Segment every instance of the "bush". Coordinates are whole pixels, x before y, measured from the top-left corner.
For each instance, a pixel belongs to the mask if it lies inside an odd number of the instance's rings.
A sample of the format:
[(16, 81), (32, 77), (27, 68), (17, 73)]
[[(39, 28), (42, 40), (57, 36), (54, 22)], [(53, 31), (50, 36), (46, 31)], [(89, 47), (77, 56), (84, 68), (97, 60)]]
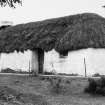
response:
[(98, 73), (96, 73), (91, 76), (93, 77), (98, 77), (102, 76)]
[(2, 68), (1, 73), (16, 73), (16, 71), (9, 68), (5, 68), (7, 69), (3, 69)]
[(50, 84), (52, 88), (52, 90), (53, 92), (58, 94), (61, 93), (62, 85), (61, 87), (61, 82), (62, 82), (61, 78), (55, 78), (57, 79), (51, 78), (50, 80)]
[(24, 71), (20, 70), (22, 69), (15, 70), (8, 68), (4, 68), (6, 69), (2, 69), (1, 72), (2, 73), (17, 73), (24, 74), (28, 74), (30, 72)]
[(39, 76), (39, 79), (42, 80), (50, 81), (51, 77), (47, 76)]
[(46, 71), (42, 74), (47, 75), (55, 75), (55, 73), (51, 71), (50, 72)]
[(70, 76), (79, 76), (79, 74), (75, 73), (70, 74), (62, 73), (58, 73), (59, 75)]
[(67, 85), (68, 84), (71, 84), (71, 81), (70, 80), (66, 80)]
[(22, 71), (22, 69), (18, 69), (17, 68), (16, 73), (25, 74), (29, 74), (29, 72), (27, 71)]
[(89, 78), (88, 81), (89, 82), (88, 87), (85, 88), (85, 92), (91, 93), (94, 94), (96, 92), (97, 84), (95, 80), (91, 78)]
[(92, 94), (101, 95), (105, 96), (105, 77), (101, 77), (99, 80), (95, 80), (91, 78), (88, 79), (89, 84), (88, 85), (85, 89), (85, 92)]
[(105, 88), (105, 77), (101, 77), (99, 81), (98, 82), (98, 83), (101, 88)]
[(49, 83), (51, 84), (48, 85), (48, 89), (50, 89), (51, 94), (58, 95), (62, 95), (60, 94), (65, 95), (67, 95), (70, 91), (69, 92), (70, 88), (69, 90), (70, 86), (69, 84), (71, 83), (67, 84), (65, 80), (60, 77), (53, 77), (49, 79)]

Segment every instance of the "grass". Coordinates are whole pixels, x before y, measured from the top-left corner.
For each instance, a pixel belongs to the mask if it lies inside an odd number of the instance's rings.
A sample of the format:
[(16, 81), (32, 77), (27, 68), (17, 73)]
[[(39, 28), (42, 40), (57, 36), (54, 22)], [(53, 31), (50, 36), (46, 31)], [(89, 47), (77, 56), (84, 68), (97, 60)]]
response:
[[(7, 75), (1, 74), (0, 77), (0, 105), (104, 105), (105, 101), (105, 97), (103, 96), (96, 96), (88, 94), (84, 92), (84, 88), (88, 85), (88, 79), (86, 78), (81, 78), (75, 77), (75, 78), (55, 77), (33, 77), (14, 75)], [(56, 89), (57, 87), (59, 92), (55, 92)], [(52, 89), (55, 89), (54, 91), (52, 91)], [(54, 88), (55, 85), (56, 88), (55, 88)], [(61, 89), (60, 92), (59, 89), (60, 89)]]

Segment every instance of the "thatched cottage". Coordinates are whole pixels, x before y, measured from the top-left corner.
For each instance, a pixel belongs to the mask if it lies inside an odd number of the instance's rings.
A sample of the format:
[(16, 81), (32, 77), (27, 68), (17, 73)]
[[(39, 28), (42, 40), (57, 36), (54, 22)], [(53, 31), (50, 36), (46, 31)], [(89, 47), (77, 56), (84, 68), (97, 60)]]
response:
[(77, 50), (81, 49), (94, 48), (105, 48), (105, 18), (102, 17), (97, 14), (93, 13), (82, 13), (84, 14), (80, 14), (68, 16), (52, 19), (41, 21), (28, 23), (26, 24), (20, 24), (15, 26), (11, 26), (1, 30), (0, 33), (0, 52), (3, 53), (8, 53), (16, 51), (19, 52), (19, 51), (23, 52), (27, 50), (31, 50), (33, 53), (32, 60), (31, 69), (40, 73), (44, 72), (43, 71), (44, 56), (44, 52), (47, 52), (52, 50), (53, 49), (58, 52), (61, 56), (67, 56), (68, 54), (68, 52)]

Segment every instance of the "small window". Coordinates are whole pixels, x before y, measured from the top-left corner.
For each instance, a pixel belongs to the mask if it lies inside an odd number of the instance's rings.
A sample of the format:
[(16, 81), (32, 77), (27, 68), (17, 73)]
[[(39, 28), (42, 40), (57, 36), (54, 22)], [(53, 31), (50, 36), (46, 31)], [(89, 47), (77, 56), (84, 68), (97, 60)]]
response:
[(68, 55), (68, 51), (63, 51), (65, 52), (60, 52), (59, 55), (60, 58), (66, 58)]

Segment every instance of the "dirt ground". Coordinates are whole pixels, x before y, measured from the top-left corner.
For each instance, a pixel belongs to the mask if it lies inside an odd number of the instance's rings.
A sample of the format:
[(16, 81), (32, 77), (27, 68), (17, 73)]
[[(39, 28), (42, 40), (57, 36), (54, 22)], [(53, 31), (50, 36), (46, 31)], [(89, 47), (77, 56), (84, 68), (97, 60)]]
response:
[(56, 85), (58, 86), (57, 91), (54, 83), (54, 81), (52, 84), (52, 78), (56, 83), (57, 77), (34, 77), (14, 75), (0, 75), (0, 105), (105, 105), (105, 97), (103, 96), (94, 96), (84, 93), (84, 89), (88, 84), (88, 83), (86, 78), (68, 78), (60, 77), (60, 86)]

